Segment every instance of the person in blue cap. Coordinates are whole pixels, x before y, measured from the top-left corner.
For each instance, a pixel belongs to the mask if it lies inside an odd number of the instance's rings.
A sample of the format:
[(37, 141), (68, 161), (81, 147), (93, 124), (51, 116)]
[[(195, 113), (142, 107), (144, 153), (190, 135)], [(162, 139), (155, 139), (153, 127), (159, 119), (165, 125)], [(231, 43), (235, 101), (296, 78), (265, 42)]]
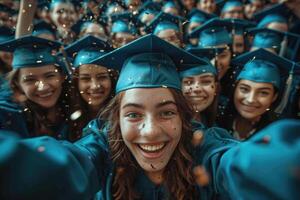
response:
[(72, 2), (68, 0), (52, 0), (50, 6), (50, 15), (52, 23), (57, 27), (57, 32), (58, 36), (62, 41), (63, 42), (67, 44), (73, 41), (75, 36), (73, 32), (72, 34), (71, 27), (77, 22), (78, 18), (78, 15)]
[(265, 4), (265, 0), (247, 0), (244, 8), (244, 12), (247, 19), (252, 19), (254, 14), (257, 12), (258, 12), (264, 8)]
[(92, 35), (96, 37), (104, 39), (108, 39), (108, 35), (106, 27), (107, 26), (107, 22), (106, 24), (101, 18), (98, 20), (79, 20), (73, 27), (73, 29), (79, 38), (81, 38), (87, 35)]
[(214, 18), (209, 20), (204, 24), (198, 28), (193, 31), (190, 35), (190, 37), (194, 37), (198, 36), (199, 40), (198, 43), (198, 47), (201, 48), (225, 48), (225, 49), (221, 54), (217, 55), (214, 61), (214, 65), (217, 67), (218, 71), (218, 79), (221, 80), (224, 76), (230, 67), (230, 65), (232, 53), (231, 47), (232, 43), (232, 37), (229, 31), (231, 26), (230, 21), (228, 21), (216, 18)]
[[(238, 0), (230, 0), (228, 1), (221, 1), (222, 5), (224, 2), (224, 5), (222, 7), (220, 17), (222, 18), (239, 19), (244, 19), (244, 6), (242, 2)], [(221, 3), (218, 3), (218, 7), (219, 5)]]
[(32, 35), (35, 36), (50, 40), (55, 41), (56, 41), (56, 32), (55, 27), (52, 27), (52, 25), (42, 20), (38, 21), (34, 24), (33, 29)]
[(218, 15), (209, 14), (200, 10), (196, 9), (194, 9), (187, 15), (188, 23), (186, 23), (185, 33), (186, 38), (188, 38), (190, 39), (189, 40), (190, 45), (186, 45), (189, 46), (196, 46), (198, 43), (198, 38), (189, 38), (189, 37), (189, 34), (194, 30), (199, 27), (207, 21), (212, 18), (218, 17), (216, 16)]
[(258, 50), (246, 53), (234, 59), (232, 63), (244, 66), (237, 77), (232, 99), (227, 109), (227, 113), (224, 114), (224, 121), (219, 124), (231, 131), (234, 137), (241, 140), (245, 140), (258, 131), (277, 119), (277, 114), (278, 110), (283, 110), (286, 105), (286, 101), (289, 97), (290, 91), (290, 83), (286, 82), (294, 72), (293, 72), (298, 66), (293, 62), (275, 55), (263, 49), (258, 49)]
[(95, 199), (211, 199), (217, 197), (223, 199), (254, 199), (284, 198), (291, 199), (299, 197), (298, 185), (300, 180), (298, 175), (299, 165), (299, 133), (300, 121), (290, 120), (282, 121), (270, 126), (245, 143), (240, 143), (231, 138), (224, 129), (216, 128), (210, 128), (203, 132), (196, 128), (192, 130), (190, 122), (191, 117), (189, 108), (181, 92), (181, 86), (176, 67), (184, 68), (204, 61), (185, 52), (154, 36), (150, 35), (143, 37), (94, 61), (103, 65), (110, 64), (118, 69), (122, 68), (116, 89), (116, 96), (103, 114), (108, 121), (102, 121), (99, 129), (74, 144), (67, 142), (60, 142), (48, 137), (44, 137), (26, 140), (19, 140), (11, 134), (0, 132), (1, 155), (0, 182), (6, 182), (0, 189), (1, 198), (6, 199), (79, 199), (83, 200), (92, 199), (97, 191), (101, 188), (101, 194)]
[(207, 13), (211, 14), (215, 13), (217, 9), (216, 2), (215, 0), (198, 0), (196, 6), (198, 7), (196, 8)]
[(209, 58), (214, 57), (215, 51), (211, 49), (206, 50), (194, 48), (187, 49), (187, 51), (201, 58), (208, 58), (206, 62), (192, 67), (179, 73), (181, 79), (182, 85), (182, 90), (183, 94), (188, 101), (192, 106), (194, 115), (193, 120), (199, 121), (207, 127), (212, 127), (215, 123), (217, 112), (217, 108), (218, 98), (217, 94), (218, 88), (218, 81), (216, 68), (210, 63)]
[(163, 12), (176, 16), (180, 16), (180, 13), (178, 5), (173, 1), (168, 1), (166, 2), (165, 2), (161, 9)]
[(110, 38), (112, 42), (114, 48), (118, 48), (123, 46), (128, 43), (138, 38), (138, 31), (135, 26), (134, 21), (136, 20), (134, 16), (129, 12), (125, 12), (120, 14), (116, 14), (111, 16), (112, 24), (110, 32)]
[(185, 10), (187, 14), (188, 13), (193, 9), (196, 7), (196, 0), (179, 0), (179, 2), (178, 2), (181, 6), (183, 9), (184, 12)]
[[(119, 14), (125, 11), (124, 7), (121, 6), (120, 3), (116, 2), (111, 2), (107, 7), (105, 11), (105, 16), (110, 16), (114, 14)], [(109, 3), (108, 1), (107, 3)]]
[[(5, 74), (12, 70), (12, 59), (13, 58), (12, 53), (5, 51), (0, 51), (0, 65), (1, 67), (0, 72), (0, 76)], [(14, 35), (14, 31), (8, 27), (4, 26), (0, 26), (0, 44), (9, 40), (13, 39)]]
[(116, 73), (109, 69), (104, 66), (92, 64), (91, 61), (102, 56), (107, 52), (112, 50), (112, 46), (107, 42), (105, 41), (90, 35), (84, 37), (69, 45), (65, 50), (70, 57), (74, 58), (73, 65), (74, 71), (72, 75), (73, 79), (74, 89), (74, 96), (73, 105), (75, 104), (73, 113), (71, 117), (73, 121), (77, 123), (76, 131), (80, 131), (78, 135), (81, 135), (82, 128), (86, 126), (88, 122), (97, 117), (97, 115), (101, 109), (105, 108), (108, 103), (113, 95), (113, 90), (115, 83), (115, 79), (118, 77), (114, 77)]
[(167, 13), (161, 12), (151, 21), (151, 23), (146, 27), (145, 31), (149, 33), (151, 32), (152, 33), (165, 40), (178, 47), (183, 47), (183, 39), (181, 22), (184, 21), (184, 18), (172, 15)]
[(158, 3), (153, 2), (150, 0), (146, 1), (138, 10), (139, 11), (138, 18), (139, 22), (143, 25), (140, 27), (139, 26), (139, 31), (141, 35), (145, 35), (147, 34), (145, 31), (145, 26), (149, 25), (154, 18), (156, 17), (159, 12), (161, 8), (161, 5)]
[(11, 94), (6, 98), (1, 99), (1, 106), (0, 128), (17, 131), (23, 138), (33, 137), (41, 135), (47, 135), (62, 139), (71, 139), (72, 135), (68, 131), (68, 126), (67, 121), (69, 117), (68, 108), (70, 102), (68, 98), (66, 77), (63, 72), (62, 66), (58, 65), (58, 61), (55, 52), (61, 47), (60, 43), (32, 36), (26, 36), (21, 38), (8, 41), (0, 45), (0, 49), (6, 51), (13, 52), (13, 60), (12, 65), (13, 69), (8, 75), (8, 79), (10, 88), (3, 88), (5, 93), (11, 90)]

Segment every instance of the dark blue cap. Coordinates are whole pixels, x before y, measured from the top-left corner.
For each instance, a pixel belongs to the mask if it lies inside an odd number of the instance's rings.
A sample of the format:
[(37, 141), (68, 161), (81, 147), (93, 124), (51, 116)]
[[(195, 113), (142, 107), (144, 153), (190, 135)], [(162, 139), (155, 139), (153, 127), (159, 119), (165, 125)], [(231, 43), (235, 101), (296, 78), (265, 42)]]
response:
[(46, 33), (47, 34), (51, 34), (55, 36), (56, 35), (56, 31), (54, 27), (50, 24), (42, 20), (37, 21), (34, 25), (34, 26), (33, 30), (32, 35), (35, 36)]
[(3, 43), (0, 46), (0, 50), (4, 51), (13, 52), (13, 59), (12, 66), (14, 69), (30, 67), (37, 67), (52, 64), (56, 64), (57, 62), (55, 54), (53, 51), (58, 49), (61, 47), (61, 43), (52, 41), (45, 39), (33, 36), (25, 36), (20, 38), (11, 40)]
[(167, 13), (161, 12), (151, 21), (151, 23), (146, 27), (145, 31), (149, 33), (151, 32), (155, 34), (155, 35), (159, 33), (160, 31), (168, 29), (172, 29), (176, 31), (180, 31), (180, 25), (184, 20), (184, 18), (182, 17), (172, 15)]
[(243, 66), (243, 68), (239, 75), (238, 74), (237, 80), (243, 79), (252, 81), (256, 82), (269, 83), (273, 84), (277, 89), (280, 89), (282, 85), (281, 81), (281, 77), (285, 77), (294, 70), (295, 63), (274, 54), (266, 50), (262, 49), (259, 49), (254, 51), (243, 54), (239, 56), (232, 60), (232, 63), (236, 65)]
[(129, 33), (134, 35), (138, 33), (137, 28), (136, 30), (136, 25), (138, 25), (138, 20), (137, 16), (127, 11), (128, 12), (119, 13), (111, 15), (111, 19), (112, 23), (111, 33), (121, 33), (119, 32)]
[(187, 17), (189, 20), (189, 22), (194, 22), (203, 24), (204, 23), (208, 20), (214, 18), (218, 17), (218, 16), (214, 14), (210, 14), (195, 8), (194, 8), (188, 13)]
[(84, 64), (91, 64), (91, 61), (102, 56), (113, 49), (111, 45), (108, 42), (93, 36), (89, 35), (86, 36), (69, 45), (65, 50), (69, 57), (73, 57), (74, 58), (73, 67), (77, 68)]
[(149, 34), (107, 54), (100, 58), (95, 60), (93, 63), (110, 68), (113, 68), (121, 71), (116, 88), (116, 93), (133, 88), (152, 88), (169, 87), (181, 91), (181, 83), (176, 68), (183, 70), (206, 63), (208, 62), (201, 59), (163, 40), (152, 34)]
[(192, 47), (190, 47), (186, 49), (188, 52), (201, 58), (206, 58), (210, 60), (214, 58), (217, 55), (221, 53), (226, 49), (225, 47), (221, 48), (222, 47), (208, 48)]
[(256, 23), (254, 22), (242, 19), (224, 19), (224, 20), (229, 22), (230, 24), (231, 33), (235, 35), (244, 35), (248, 30), (248, 29), (252, 28), (256, 26)]
[(288, 23), (289, 20), (288, 19), (293, 15), (291, 11), (283, 4), (285, 3), (279, 3), (281, 4), (276, 4), (270, 7), (268, 7), (265, 9), (254, 14), (254, 18), (258, 23), (258, 27), (261, 28), (265, 27), (270, 23), (275, 22), (284, 23)]
[(228, 45), (232, 43), (232, 38), (230, 32), (231, 23), (227, 20), (220, 19), (216, 18), (212, 18), (214, 19), (211, 19), (201, 26), (197, 28), (191, 32), (190, 37), (193, 38), (198, 37), (199, 41), (198, 46), (203, 48), (206, 47), (212, 47), (225, 44)]
[(14, 38), (14, 31), (10, 28), (6, 26), (0, 26), (0, 43), (1, 43), (5, 42)]
[(238, 7), (243, 7), (243, 3), (241, 1), (237, 0), (220, 0), (222, 1), (218, 1), (217, 4), (218, 7), (221, 8), (221, 13), (227, 12), (232, 10), (233, 8)]

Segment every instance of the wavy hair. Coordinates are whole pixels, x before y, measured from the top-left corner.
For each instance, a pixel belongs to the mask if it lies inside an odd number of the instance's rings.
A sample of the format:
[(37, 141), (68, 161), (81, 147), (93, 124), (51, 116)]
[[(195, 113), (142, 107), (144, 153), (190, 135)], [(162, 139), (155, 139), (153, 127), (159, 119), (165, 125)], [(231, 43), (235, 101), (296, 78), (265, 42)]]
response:
[[(181, 92), (169, 88), (175, 99), (183, 126), (182, 129), (182, 136), (173, 154), (164, 171), (163, 178), (165, 176), (164, 185), (169, 192), (171, 199), (197, 199), (197, 194), (194, 179), (192, 173), (192, 159), (191, 152), (192, 128), (190, 122), (192, 118), (192, 109), (187, 103)], [(137, 162), (124, 142), (121, 134), (119, 120), (120, 107), (121, 101), (125, 92), (121, 92), (112, 100), (105, 110), (101, 113), (100, 118), (106, 120), (108, 120), (109, 124), (108, 138), (111, 155), (111, 158), (116, 167), (115, 175), (112, 187), (112, 194), (115, 199), (137, 199), (140, 195), (131, 187), (134, 185), (138, 170), (141, 169)]]

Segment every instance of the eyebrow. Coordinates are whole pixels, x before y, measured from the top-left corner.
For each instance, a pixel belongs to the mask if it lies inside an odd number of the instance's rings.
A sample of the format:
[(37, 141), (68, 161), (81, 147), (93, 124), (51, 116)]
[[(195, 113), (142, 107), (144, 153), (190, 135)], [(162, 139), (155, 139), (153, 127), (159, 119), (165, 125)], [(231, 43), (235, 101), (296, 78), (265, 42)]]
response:
[[(157, 108), (161, 108), (162, 107), (170, 104), (174, 104), (176, 107), (177, 105), (174, 101), (170, 100), (166, 101), (165, 101), (156, 105), (155, 107)], [(132, 107), (141, 108), (141, 109), (145, 108), (143, 105), (134, 103), (129, 103), (125, 104), (122, 108), (123, 109), (127, 107)]]
[[(272, 88), (268, 87), (261, 87), (263, 88), (258, 88), (256, 89), (263, 90), (272, 90)], [(240, 86), (242, 86), (250, 88), (252, 88), (248, 85), (244, 84), (240, 84)]]

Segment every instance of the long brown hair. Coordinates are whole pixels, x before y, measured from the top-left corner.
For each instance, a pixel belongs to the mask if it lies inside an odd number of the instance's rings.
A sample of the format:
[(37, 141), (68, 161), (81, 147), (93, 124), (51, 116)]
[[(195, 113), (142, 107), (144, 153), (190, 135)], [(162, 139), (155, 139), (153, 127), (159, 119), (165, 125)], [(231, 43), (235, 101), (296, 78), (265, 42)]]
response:
[[(28, 130), (32, 137), (37, 136), (45, 134), (50, 135), (48, 136), (58, 137), (57, 132), (51, 129), (52, 127), (63, 121), (67, 121), (69, 111), (69, 107), (70, 101), (67, 88), (68, 88), (68, 82), (64, 81), (62, 84), (62, 92), (57, 102), (57, 111), (56, 115), (57, 117), (56, 122), (58, 123), (53, 124), (47, 117), (47, 111), (37, 104), (25, 98), (22, 101), (20, 97), (25, 97), (20, 86), (18, 82), (19, 78), (20, 71), (19, 69), (15, 69), (7, 74), (6, 79), (8, 80), (10, 87), (13, 92), (12, 96), (12, 100), (15, 101), (23, 107), (25, 108), (23, 111), (27, 121), (26, 122), (29, 130)], [(72, 140), (73, 136), (69, 135), (68, 134), (68, 138), (63, 138), (66, 139)], [(60, 67), (56, 67), (62, 75), (63, 73)], [(45, 127), (47, 129), (47, 133), (42, 133), (41, 130), (44, 130)]]
[[(171, 88), (170, 90), (175, 99), (183, 126), (182, 129), (182, 136), (171, 158), (164, 171), (163, 177), (165, 177), (164, 185), (167, 189), (172, 199), (195, 199), (197, 194), (196, 192), (194, 180), (192, 174), (192, 163), (191, 150), (192, 130), (190, 122), (192, 118), (192, 109), (187, 103), (182, 93)], [(124, 92), (121, 92), (111, 101), (105, 110), (104, 109), (99, 118), (108, 120), (109, 124), (108, 138), (111, 155), (111, 158), (116, 167), (116, 170), (112, 188), (112, 192), (114, 199), (137, 199), (140, 195), (131, 187), (134, 185), (137, 172), (140, 168), (130, 151), (124, 142), (121, 134), (119, 121), (120, 105)]]

